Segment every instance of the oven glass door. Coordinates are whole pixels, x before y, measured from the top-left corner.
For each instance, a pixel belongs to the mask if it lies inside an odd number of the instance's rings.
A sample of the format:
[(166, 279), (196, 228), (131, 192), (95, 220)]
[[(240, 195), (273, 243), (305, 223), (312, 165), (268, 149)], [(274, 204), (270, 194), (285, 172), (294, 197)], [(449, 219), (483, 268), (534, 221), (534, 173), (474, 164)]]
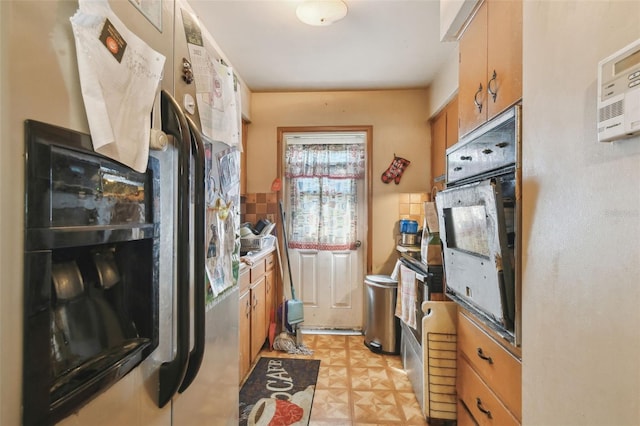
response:
[(436, 195), (436, 199), (442, 244), (447, 291), (453, 298), (472, 306), (502, 328), (512, 331), (515, 314), (514, 285), (514, 276), (507, 232), (510, 208), (505, 208), (502, 190), (503, 184), (499, 178), (492, 178), (465, 185), (444, 190)]

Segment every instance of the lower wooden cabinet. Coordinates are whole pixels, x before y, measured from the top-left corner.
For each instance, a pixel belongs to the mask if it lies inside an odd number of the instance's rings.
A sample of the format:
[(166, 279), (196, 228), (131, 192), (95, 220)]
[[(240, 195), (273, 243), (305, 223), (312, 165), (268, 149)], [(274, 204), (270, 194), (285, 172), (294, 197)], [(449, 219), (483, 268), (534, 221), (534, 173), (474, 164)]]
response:
[(458, 395), (458, 425), (471, 424), (504, 426), (521, 424), (521, 360), (509, 351), (484, 329), (477, 324), (471, 315), (459, 309), (458, 318), (458, 373), (456, 386)]
[(512, 426), (521, 424), (519, 422), (490, 388), (471, 367), (464, 357), (458, 358), (458, 379), (460, 383), (458, 387), (458, 398), (464, 405), (474, 419), (481, 425)]
[(271, 318), (273, 313), (273, 320), (277, 322), (277, 316), (275, 311), (276, 307), (275, 305), (276, 297), (275, 293), (276, 291), (276, 278), (275, 257), (272, 252), (265, 260), (265, 309), (266, 313), (265, 318), (267, 334), (268, 335), (269, 327), (271, 323)]
[(468, 410), (463, 403), (458, 403), (457, 408), (457, 421), (456, 426), (477, 426), (477, 424)]
[(263, 346), (267, 335), (265, 323), (266, 314), (265, 299), (266, 301), (265, 284), (265, 279), (264, 275), (255, 280), (257, 282), (252, 282), (250, 287), (251, 309), (250, 329), (251, 341), (250, 348), (251, 362), (256, 358)]
[(250, 344), (251, 312), (251, 303), (249, 285), (250, 287), (250, 272), (247, 267), (239, 274), (239, 363), (239, 377), (241, 381), (249, 371), (251, 365)]
[(240, 273), (239, 282), (239, 344), (240, 382), (244, 379), (265, 343), (268, 335), (271, 310), (275, 299), (275, 279), (274, 256), (273, 251), (254, 263), (250, 268), (246, 268)]

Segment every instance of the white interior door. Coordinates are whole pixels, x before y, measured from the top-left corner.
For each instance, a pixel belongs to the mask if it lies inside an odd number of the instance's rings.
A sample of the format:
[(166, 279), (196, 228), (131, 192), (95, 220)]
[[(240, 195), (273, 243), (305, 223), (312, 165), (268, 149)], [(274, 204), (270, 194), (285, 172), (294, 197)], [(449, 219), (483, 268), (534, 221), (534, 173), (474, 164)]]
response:
[[(298, 298), (304, 302), (304, 321), (302, 329), (332, 329), (361, 330), (363, 321), (364, 275), (366, 258), (364, 244), (366, 240), (367, 221), (366, 174), (365, 178), (357, 180), (356, 235), (358, 243), (355, 249), (334, 250), (330, 249), (288, 248), (294, 287)], [(292, 217), (290, 193), (285, 190), (285, 216), (287, 221)], [(359, 131), (357, 135), (366, 148), (366, 135)], [(288, 280), (284, 286), (290, 286)]]

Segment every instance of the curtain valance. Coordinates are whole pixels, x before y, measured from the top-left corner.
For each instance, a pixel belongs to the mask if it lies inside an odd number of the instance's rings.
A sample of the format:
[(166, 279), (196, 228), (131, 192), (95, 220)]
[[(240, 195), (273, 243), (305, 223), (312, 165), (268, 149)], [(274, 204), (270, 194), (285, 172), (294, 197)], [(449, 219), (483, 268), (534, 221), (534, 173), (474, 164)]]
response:
[(293, 144), (287, 146), (285, 156), (285, 174), (287, 178), (310, 177), (324, 177), (336, 179), (363, 179), (365, 170), (365, 158), (364, 145), (360, 144)]

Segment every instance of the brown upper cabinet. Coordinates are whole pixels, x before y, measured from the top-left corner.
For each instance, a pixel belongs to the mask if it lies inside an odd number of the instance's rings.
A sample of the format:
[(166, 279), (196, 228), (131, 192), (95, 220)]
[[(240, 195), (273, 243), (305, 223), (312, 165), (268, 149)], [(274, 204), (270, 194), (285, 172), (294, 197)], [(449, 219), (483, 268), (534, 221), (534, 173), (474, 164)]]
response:
[(459, 64), (459, 137), (464, 135), (495, 116), (522, 98), (522, 0), (485, 0), (479, 8), (460, 39), (459, 48), (460, 55)]
[(431, 187), (440, 190), (444, 189), (446, 177), (446, 149), (454, 145), (458, 140), (458, 101), (456, 96), (435, 116), (431, 120), (431, 134), (432, 138), (431, 157)]
[(447, 117), (446, 134), (447, 137), (446, 142), (446, 148), (449, 148), (457, 143), (459, 138), (458, 137), (459, 133), (458, 129), (459, 125), (459, 114), (458, 99), (457, 94), (447, 105), (445, 109), (447, 113)]

